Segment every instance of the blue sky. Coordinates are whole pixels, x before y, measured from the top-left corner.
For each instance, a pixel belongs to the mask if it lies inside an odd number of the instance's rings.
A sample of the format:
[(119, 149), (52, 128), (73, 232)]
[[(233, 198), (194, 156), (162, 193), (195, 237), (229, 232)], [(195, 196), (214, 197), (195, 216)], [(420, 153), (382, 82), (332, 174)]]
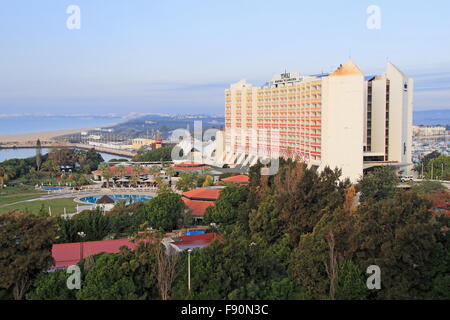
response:
[[(448, 0), (420, 1), (365, 1), (361, 0), (321, 1), (256, 1), (250, 0), (232, 1), (171, 0), (167, 1), (132, 0), (1, 0), (0, 8), (0, 114), (28, 112), (79, 113), (139, 112), (198, 113), (223, 113), (223, 91), (232, 82), (245, 78), (255, 85), (262, 85), (275, 73), (287, 70), (310, 74), (331, 70), (351, 57), (366, 74), (383, 73), (387, 58), (416, 80), (415, 110), (450, 109), (450, 5)], [(381, 10), (381, 30), (370, 30), (366, 27), (367, 15), (366, 10), (369, 5), (378, 5)], [(66, 25), (68, 5), (78, 5), (81, 10), (81, 30), (68, 30)]]

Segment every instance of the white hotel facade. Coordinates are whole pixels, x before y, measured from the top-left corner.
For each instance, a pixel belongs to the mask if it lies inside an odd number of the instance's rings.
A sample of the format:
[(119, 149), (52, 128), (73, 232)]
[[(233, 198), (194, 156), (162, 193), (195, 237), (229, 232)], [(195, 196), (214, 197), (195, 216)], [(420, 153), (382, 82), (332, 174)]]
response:
[(303, 76), (298, 73), (287, 73), (276, 75), (263, 87), (254, 86), (243, 80), (231, 85), (225, 92), (225, 132), (222, 139), (218, 139), (218, 155), (225, 163), (255, 163), (257, 158), (266, 157), (278, 158), (278, 156), (297, 158), (321, 170), (327, 166), (342, 169), (343, 177), (348, 177), (355, 183), (363, 174), (364, 170), (378, 166), (391, 165), (408, 174), (411, 166), (413, 91), (414, 82), (389, 62), (383, 75), (366, 77), (353, 62), (349, 61), (330, 74)]

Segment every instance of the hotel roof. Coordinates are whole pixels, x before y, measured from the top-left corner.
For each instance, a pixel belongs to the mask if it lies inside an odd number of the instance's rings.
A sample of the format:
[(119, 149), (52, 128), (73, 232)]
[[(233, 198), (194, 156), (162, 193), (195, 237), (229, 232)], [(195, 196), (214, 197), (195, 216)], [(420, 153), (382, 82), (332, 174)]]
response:
[(336, 71), (331, 74), (331, 76), (364, 76), (360, 69), (359, 69), (353, 61), (349, 61), (342, 65), (336, 70)]
[(214, 202), (212, 201), (199, 201), (191, 200), (186, 198), (182, 198), (183, 201), (188, 208), (191, 209), (192, 214), (196, 216), (203, 216), (206, 211), (208, 207), (214, 206)]
[(204, 169), (206, 165), (201, 163), (197, 163), (192, 161), (187, 161), (174, 165), (172, 168), (176, 171), (183, 171), (196, 170), (200, 170)]
[(208, 200), (213, 201), (217, 200), (220, 194), (221, 190), (221, 189), (202, 188), (198, 188), (193, 190), (182, 193), (182, 196), (191, 200)]
[(192, 249), (201, 248), (208, 246), (212, 241), (216, 240), (220, 240), (222, 239), (219, 234), (215, 233), (208, 233), (204, 234), (200, 234), (187, 236), (182, 236), (174, 239), (174, 241), (169, 243), (180, 251), (188, 249)]
[(228, 177), (221, 179), (221, 181), (226, 182), (231, 182), (243, 184), (248, 184), (249, 182), (249, 176), (245, 175), (239, 175), (235, 176)]
[(138, 244), (133, 242), (129, 239), (119, 239), (117, 240), (98, 241), (78, 243), (56, 244), (52, 245), (52, 256), (55, 261), (54, 267), (58, 269), (61, 268), (65, 268), (69, 266), (77, 264), (80, 260), (89, 256), (104, 252), (107, 253), (115, 253), (119, 252), (121, 247), (125, 246), (133, 250)]

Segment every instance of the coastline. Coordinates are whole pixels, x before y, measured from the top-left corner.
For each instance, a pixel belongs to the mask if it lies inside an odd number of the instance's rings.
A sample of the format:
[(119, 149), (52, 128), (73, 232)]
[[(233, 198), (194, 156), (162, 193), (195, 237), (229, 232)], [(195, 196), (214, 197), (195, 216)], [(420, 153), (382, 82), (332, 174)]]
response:
[(4, 135), (0, 135), (0, 144), (28, 143), (26, 142), (35, 143), (39, 138), (43, 142), (54, 142), (56, 137), (67, 135), (80, 133), (84, 131), (91, 131), (95, 128), (86, 128), (84, 129), (75, 129), (59, 130), (38, 132), (30, 133), (18, 134)]

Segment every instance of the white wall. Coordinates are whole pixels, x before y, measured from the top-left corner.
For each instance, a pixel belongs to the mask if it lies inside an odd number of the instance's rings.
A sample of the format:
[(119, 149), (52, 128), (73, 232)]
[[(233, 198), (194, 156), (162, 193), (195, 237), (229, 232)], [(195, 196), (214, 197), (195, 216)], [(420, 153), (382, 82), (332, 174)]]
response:
[(363, 75), (352, 75), (350, 76), (331, 76), (322, 79), (322, 166), (318, 169), (322, 169), (327, 165), (333, 169), (336, 167), (342, 169), (343, 178), (349, 178), (353, 182), (357, 182), (363, 172), (364, 121), (365, 103), (365, 83)]

